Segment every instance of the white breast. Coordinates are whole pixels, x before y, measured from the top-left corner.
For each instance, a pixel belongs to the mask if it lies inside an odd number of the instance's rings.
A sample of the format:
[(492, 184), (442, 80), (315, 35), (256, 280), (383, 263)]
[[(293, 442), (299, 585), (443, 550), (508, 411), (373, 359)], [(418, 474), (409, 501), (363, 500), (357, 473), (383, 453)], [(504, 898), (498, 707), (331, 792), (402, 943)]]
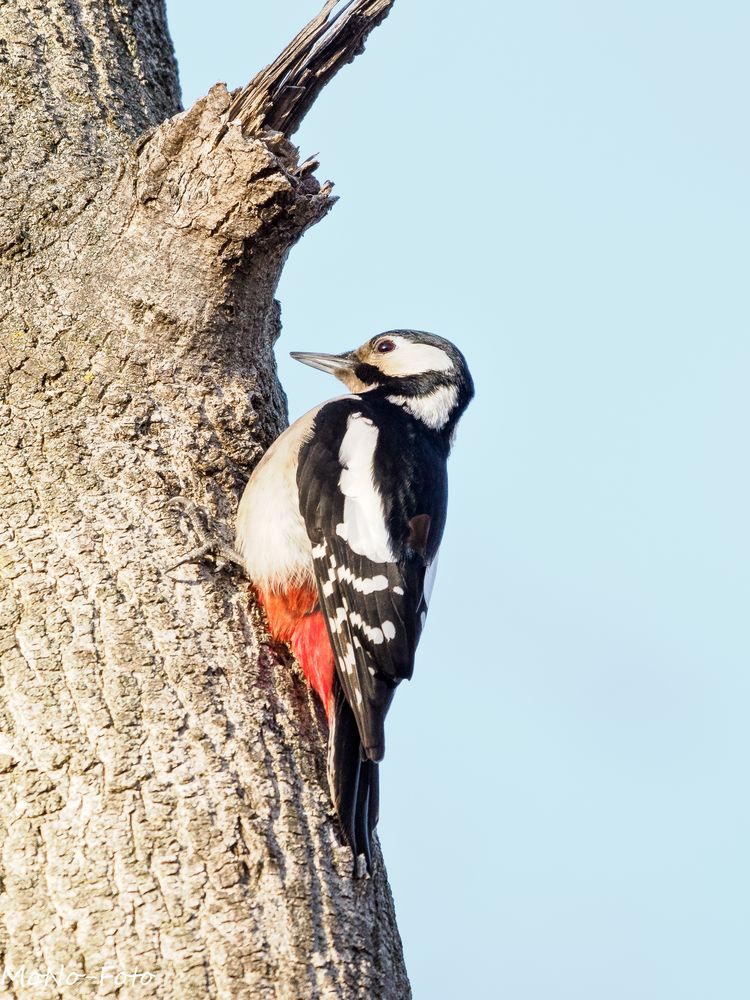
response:
[(237, 515), (236, 546), (245, 562), (250, 577), (260, 588), (278, 590), (296, 586), (315, 586), (312, 567), (311, 546), (299, 508), (296, 474), (300, 448), (310, 434), (319, 406), (298, 419), (273, 443), (254, 470), (241, 499)]

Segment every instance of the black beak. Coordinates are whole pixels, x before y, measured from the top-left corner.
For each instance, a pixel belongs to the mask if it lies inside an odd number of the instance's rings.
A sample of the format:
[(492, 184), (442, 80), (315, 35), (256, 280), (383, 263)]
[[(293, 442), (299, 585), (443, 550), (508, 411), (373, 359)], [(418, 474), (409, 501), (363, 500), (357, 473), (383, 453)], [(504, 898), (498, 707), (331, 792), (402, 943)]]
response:
[(298, 361), (337, 377), (352, 372), (358, 361), (356, 355), (352, 352), (339, 355), (307, 352), (291, 352), (291, 357)]

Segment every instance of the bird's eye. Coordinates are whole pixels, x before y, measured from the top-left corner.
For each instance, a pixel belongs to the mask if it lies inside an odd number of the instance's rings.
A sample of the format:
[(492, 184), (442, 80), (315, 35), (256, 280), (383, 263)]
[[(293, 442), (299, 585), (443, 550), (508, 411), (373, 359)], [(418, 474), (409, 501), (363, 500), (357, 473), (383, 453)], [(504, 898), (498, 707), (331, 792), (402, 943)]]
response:
[(396, 349), (396, 344), (391, 340), (386, 340), (378, 342), (376, 349), (379, 353), (388, 353)]

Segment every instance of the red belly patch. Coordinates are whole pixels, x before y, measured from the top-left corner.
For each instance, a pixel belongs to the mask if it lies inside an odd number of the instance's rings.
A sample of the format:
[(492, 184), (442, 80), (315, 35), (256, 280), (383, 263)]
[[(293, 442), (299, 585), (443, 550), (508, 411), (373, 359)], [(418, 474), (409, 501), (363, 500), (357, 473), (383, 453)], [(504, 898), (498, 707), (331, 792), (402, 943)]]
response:
[(293, 652), (307, 679), (320, 698), (330, 719), (332, 708), (331, 694), (334, 674), (334, 657), (324, 619), (319, 607), (317, 591), (309, 587), (278, 592), (259, 590), (259, 597), (267, 616), (271, 633), (276, 639), (290, 644)]

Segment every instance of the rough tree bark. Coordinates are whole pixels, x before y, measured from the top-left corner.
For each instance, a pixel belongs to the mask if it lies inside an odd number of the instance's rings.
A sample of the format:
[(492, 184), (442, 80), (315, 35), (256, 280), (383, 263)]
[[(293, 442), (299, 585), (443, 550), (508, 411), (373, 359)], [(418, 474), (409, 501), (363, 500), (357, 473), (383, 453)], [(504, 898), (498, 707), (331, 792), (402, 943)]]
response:
[(255, 460), (286, 422), (285, 399), (276, 378), (272, 349), (280, 328), (274, 292), (285, 257), (304, 230), (324, 216), (334, 200), (287, 139), (325, 82), (360, 50), (368, 31), (386, 16), (393, 0), (331, 3), (251, 85), (232, 95), (220, 84), (183, 114), (162, 0), (6, 0), (0, 11), (0, 818), (1, 996), (82, 998), (119, 992), (123, 997), (407, 998), (409, 989), (382, 858), (371, 880), (352, 880), (350, 852), (339, 844), (325, 783), (323, 720), (284, 651), (270, 645), (246, 580), (199, 565), (164, 570), (190, 543), (169, 497), (192, 497), (230, 534), (238, 497)]

